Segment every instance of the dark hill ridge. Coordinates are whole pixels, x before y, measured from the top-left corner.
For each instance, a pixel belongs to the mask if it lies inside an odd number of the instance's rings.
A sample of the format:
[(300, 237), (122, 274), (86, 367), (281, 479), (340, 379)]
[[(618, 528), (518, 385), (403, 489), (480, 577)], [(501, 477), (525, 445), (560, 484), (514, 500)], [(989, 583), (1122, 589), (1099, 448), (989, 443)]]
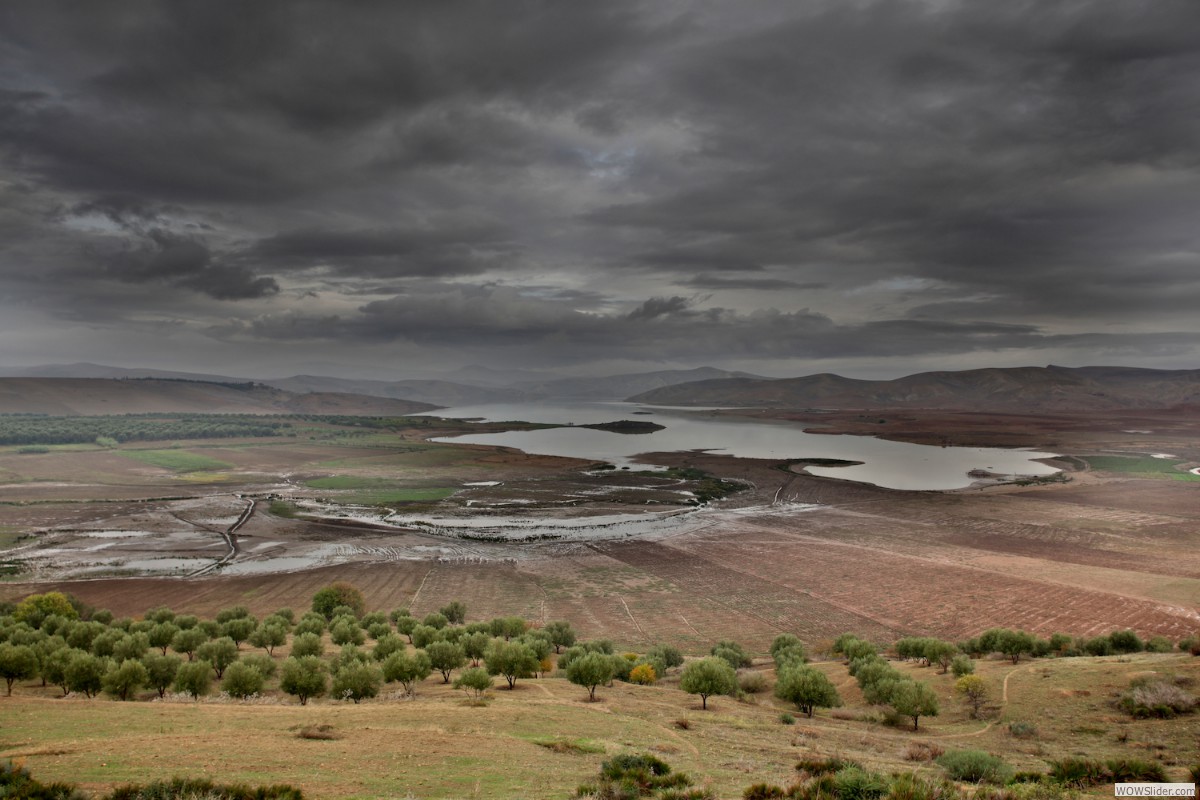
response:
[(1093, 367), (1071, 368), (1050, 366), (926, 372), (886, 381), (856, 380), (828, 373), (788, 379), (728, 379), (700, 381), (662, 388), (632, 396), (630, 401), (668, 405), (851, 409), (864, 408), (917, 408), (971, 410), (1017, 413), (1158, 409), (1200, 403), (1200, 370), (1161, 370), (1121, 367)]
[(403, 400), (331, 392), (299, 394), (256, 383), (227, 383), (169, 379), (29, 378), (0, 378), (0, 413), (37, 413), (53, 415), (87, 415), (172, 412), (189, 413), (308, 414), (333, 414), (379, 416), (401, 415), (436, 409), (434, 405)]

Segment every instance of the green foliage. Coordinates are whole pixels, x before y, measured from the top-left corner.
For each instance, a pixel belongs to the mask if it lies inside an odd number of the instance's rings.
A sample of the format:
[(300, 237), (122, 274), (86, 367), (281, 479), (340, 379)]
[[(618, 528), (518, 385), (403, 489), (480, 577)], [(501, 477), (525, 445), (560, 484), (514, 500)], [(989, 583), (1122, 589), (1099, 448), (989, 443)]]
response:
[(191, 695), (195, 700), (209, 692), (213, 677), (213, 667), (208, 663), (202, 660), (183, 663), (178, 667), (173, 686), (176, 691)]
[(796, 721), (795, 717), (791, 713), (784, 712), (779, 715), (779, 721), (784, 725), (794, 725)]
[(628, 754), (616, 756), (602, 763), (598, 783), (579, 787), (575, 796), (582, 798), (587, 797), (608, 800), (635, 800), (639, 798), (656, 798), (660, 800), (710, 800), (714, 796), (706, 790), (690, 788), (692, 781), (684, 773), (673, 773), (668, 765), (653, 756)]
[[(253, 646), (265, 649), (268, 655), (273, 655), (274, 648), (286, 644), (287, 636), (287, 629), (282, 623), (268, 624), (265, 620), (264, 623), (255, 628), (248, 636), (249, 641)], [(231, 624), (243, 623), (247, 620), (239, 620)]]
[(312, 601), (312, 610), (316, 613), (320, 614), (327, 620), (332, 619), (335, 609), (341, 606), (347, 606), (353, 609), (356, 617), (361, 617), (365, 612), (365, 600), (360, 590), (348, 582), (337, 581), (317, 591), (314, 595)]
[(103, 447), (115, 447), (118, 443), (134, 441), (163, 441), (218, 438), (279, 436), (292, 425), (288, 422), (265, 420), (258, 415), (172, 413), (168, 414), (133, 414), (127, 415), (74, 417), (19, 415), (0, 415), (0, 445), (39, 444), (43, 445), (95, 443)]
[(196, 657), (208, 662), (214, 670), (216, 679), (221, 679), (226, 668), (237, 660), (239, 656), (237, 647), (233, 640), (227, 637), (217, 639), (206, 642), (196, 649)]
[(324, 652), (324, 644), (320, 635), (315, 633), (308, 632), (297, 635), (293, 639), (291, 653), (292, 657), (315, 656), (321, 656)]
[(126, 660), (118, 665), (114, 664), (105, 675), (102, 681), (102, 687), (105, 692), (118, 698), (123, 701), (127, 700), (141, 688), (147, 685), (149, 681), (149, 674), (146, 668), (139, 660)]
[(302, 705), (306, 705), (310, 698), (323, 696), (328, 691), (328, 668), (322, 660), (314, 656), (303, 656), (301, 657), (290, 657), (284, 661), (281, 671), (280, 686), (281, 690), (297, 697)]
[(381, 662), (394, 653), (403, 652), (407, 646), (404, 640), (399, 636), (393, 633), (389, 633), (378, 638), (371, 652), (372, 658), (377, 661)]
[(539, 665), (536, 655), (528, 646), (518, 642), (496, 641), (490, 645), (484, 656), (485, 667), (490, 675), (502, 675), (506, 680), (510, 689), (514, 688), (517, 679), (531, 677)]
[(792, 634), (785, 633), (776, 636), (771, 645), (769, 651), (775, 663), (777, 669), (781, 669), (786, 665), (792, 663), (806, 663), (808, 659), (805, 649), (799, 638)]
[(441, 672), (445, 683), (450, 683), (450, 674), (453, 670), (461, 668), (466, 662), (466, 656), (463, 648), (459, 645), (444, 641), (436, 641), (429, 644), (425, 649), (433, 669)]
[(164, 696), (166, 691), (173, 683), (182, 662), (178, 657), (159, 654), (151, 654), (143, 657), (143, 663), (147, 671), (147, 679), (145, 685), (156, 690), (160, 698)]
[(319, 637), (324, 633), (327, 627), (327, 622), (323, 616), (314, 612), (308, 612), (296, 624), (293, 634), (298, 636), (302, 634), (314, 634)]
[(585, 687), (588, 691), (590, 701), (595, 701), (595, 688), (611, 680), (613, 676), (613, 665), (610, 657), (597, 653), (589, 653), (571, 662), (566, 669), (567, 678), (571, 683)]
[(955, 692), (962, 697), (972, 708), (971, 718), (978, 718), (980, 709), (990, 696), (990, 692), (987, 682), (979, 675), (969, 674), (958, 679), (955, 683)]
[(171, 648), (177, 652), (186, 654), (190, 662), (193, 658), (199, 647), (206, 643), (210, 638), (206, 632), (198, 627), (180, 630), (176, 633), (171, 642)]
[(1016, 738), (1029, 739), (1038, 737), (1039, 731), (1037, 725), (1027, 721), (1011, 721), (1008, 726), (1009, 734)]
[(915, 731), (918, 729), (919, 716), (936, 716), (939, 712), (937, 697), (933, 690), (927, 684), (909, 680), (899, 682), (890, 693), (888, 703), (900, 715), (912, 718)]
[(79, 613), (66, 595), (61, 592), (54, 591), (46, 593), (30, 595), (19, 602), (12, 613), (12, 617), (19, 622), (25, 622), (35, 627), (39, 626), (46, 617), (54, 615), (73, 620), (79, 618)]
[(669, 669), (683, 665), (684, 659), (680, 651), (676, 648), (669, 645), (657, 645), (649, 650), (646, 654), (646, 659), (661, 662), (665, 668)]
[(1122, 694), (1118, 702), (1119, 707), (1127, 713), (1138, 718), (1147, 718), (1151, 717), (1168, 718), (1193, 711), (1197, 705), (1197, 698), (1187, 691), (1174, 680), (1166, 676), (1153, 676), (1136, 680), (1131, 683), (1129, 690)]
[(222, 690), (232, 697), (243, 699), (257, 694), (262, 691), (265, 681), (265, 677), (259, 669), (242, 661), (230, 665), (226, 670), (221, 685)]
[(81, 692), (90, 698), (99, 693), (102, 688), (103, 677), (107, 671), (108, 663), (107, 659), (80, 652), (73, 656), (66, 666), (64, 676), (67, 689), (72, 692)]
[(470, 668), (461, 672), (452, 685), (454, 689), (463, 689), (473, 694), (476, 699), (480, 698), (493, 684), (492, 678), (484, 668)]
[(1000, 758), (980, 750), (960, 750), (947, 752), (935, 760), (945, 770), (950, 778), (957, 781), (976, 783), (984, 782), (998, 784), (1005, 784), (1012, 774), (1012, 769)]
[(7, 687), (7, 695), (11, 695), (13, 682), (29, 678), (37, 674), (39, 664), (36, 653), (31, 647), (23, 645), (15, 645), (5, 642), (0, 645), (0, 677), (6, 681)]
[(774, 694), (781, 699), (795, 704), (801, 712), (811, 718), (816, 707), (841, 707), (841, 699), (836, 689), (824, 674), (815, 668), (796, 664), (789, 664), (779, 673)]
[(849, 766), (834, 774), (833, 781), (838, 800), (874, 800), (887, 792), (888, 786), (887, 780), (884, 776), (868, 771), (856, 766)]
[(406, 652), (397, 652), (385, 659), (381, 665), (384, 679), (388, 682), (400, 682), (404, 687), (407, 694), (412, 695), (416, 683), (425, 679), (431, 674), (432, 668), (428, 655), (423, 651), (417, 650), (410, 653)]
[(206, 779), (176, 778), (167, 781), (158, 781), (142, 785), (131, 785), (118, 788), (103, 800), (305, 800), (301, 790), (288, 785), (275, 785), (252, 787), (240, 784), (220, 785)]
[(577, 639), (577, 635), (569, 622), (563, 621), (553, 621), (544, 626), (544, 631), (548, 634), (550, 643), (554, 647), (555, 653), (560, 653), (562, 648), (574, 645)]
[(840, 757), (829, 757), (827, 758), (809, 758), (798, 761), (795, 767), (798, 772), (811, 776), (831, 775), (849, 768), (862, 768), (858, 762)]
[(713, 647), (710, 654), (726, 661), (734, 669), (751, 666), (753, 660), (741, 645), (733, 641), (723, 640)]
[(44, 784), (32, 778), (29, 772), (22, 767), (13, 765), (11, 761), (0, 765), (0, 798), (7, 798), (11, 800), (88, 800), (88, 796), (70, 784), (58, 782)]
[(718, 657), (709, 657), (688, 663), (683, 669), (680, 680), (680, 687), (684, 692), (701, 695), (702, 701), (702, 708), (707, 709), (707, 698), (712, 695), (730, 694), (736, 690), (736, 673), (726, 660)]
[(331, 693), (336, 698), (352, 700), (356, 704), (365, 699), (377, 696), (383, 681), (383, 675), (380, 669), (372, 664), (359, 662), (340, 666), (333, 677)]
[(975, 670), (974, 662), (966, 655), (959, 654), (954, 657), (951, 662), (950, 669), (955, 678), (961, 678), (967, 675), (973, 674)]
[(340, 646), (349, 645), (361, 646), (365, 641), (365, 633), (356, 621), (345, 617), (340, 617), (330, 626), (330, 637), (333, 643)]

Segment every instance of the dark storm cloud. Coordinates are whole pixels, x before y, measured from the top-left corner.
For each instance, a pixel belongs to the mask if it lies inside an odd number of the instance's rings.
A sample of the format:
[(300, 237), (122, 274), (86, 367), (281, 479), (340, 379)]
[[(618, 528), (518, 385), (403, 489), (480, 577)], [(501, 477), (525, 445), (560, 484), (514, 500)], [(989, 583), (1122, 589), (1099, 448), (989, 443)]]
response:
[(0, 5), (0, 303), (135, 329), (141, 319), (177, 319), (221, 342), (416, 343), (439, 352), (524, 349), (530, 362), (594, 359), (897, 358), (943, 353), (995, 354), (1069, 348), (1083, 360), (1181, 352), (1196, 347), (1200, 216), (1200, 7), (1192, 0), (980, 3), (924, 0), (544, 3), (159, 2), (151, 0), (89, 4), (30, 0)]

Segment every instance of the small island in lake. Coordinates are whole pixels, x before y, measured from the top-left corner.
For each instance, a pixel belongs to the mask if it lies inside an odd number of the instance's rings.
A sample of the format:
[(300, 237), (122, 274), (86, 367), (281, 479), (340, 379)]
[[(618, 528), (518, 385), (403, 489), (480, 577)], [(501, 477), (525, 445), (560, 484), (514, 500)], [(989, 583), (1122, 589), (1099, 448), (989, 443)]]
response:
[(581, 425), (579, 427), (625, 434), (648, 434), (665, 429), (665, 426), (656, 423), (645, 421), (620, 420), (612, 422)]

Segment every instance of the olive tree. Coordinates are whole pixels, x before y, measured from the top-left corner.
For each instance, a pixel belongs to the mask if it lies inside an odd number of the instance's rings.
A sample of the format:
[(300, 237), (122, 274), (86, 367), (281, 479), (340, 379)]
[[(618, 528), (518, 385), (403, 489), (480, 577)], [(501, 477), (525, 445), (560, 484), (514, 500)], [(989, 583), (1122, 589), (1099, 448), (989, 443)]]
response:
[(149, 673), (140, 661), (129, 659), (117, 664), (113, 665), (105, 675), (102, 682), (104, 691), (124, 701), (149, 682)]
[(178, 670), (182, 662), (178, 657), (156, 654), (152, 654), (143, 657), (143, 663), (147, 671), (147, 678), (146, 685), (156, 690), (160, 698), (165, 696), (166, 689), (170, 687), (174, 681)]
[(6, 642), (0, 645), (0, 676), (7, 682), (7, 694), (11, 696), (12, 686), (15, 681), (34, 677), (37, 673), (38, 667), (38, 660), (35, 652), (31, 647), (23, 645), (14, 645)]
[(255, 667), (241, 661), (232, 664), (226, 669), (221, 685), (222, 690), (232, 697), (243, 699), (255, 695), (262, 690), (265, 680), (263, 674)]
[(534, 651), (526, 645), (517, 642), (505, 641), (496, 641), (488, 648), (484, 658), (485, 667), (490, 675), (502, 675), (506, 680), (510, 690), (514, 688), (517, 678), (531, 677), (538, 668), (539, 663)]
[(179, 665), (173, 684), (174, 689), (179, 692), (191, 695), (196, 700), (202, 695), (207, 694), (211, 686), (213, 674), (213, 668), (207, 661), (190, 661)]
[(457, 689), (461, 688), (469, 692), (473, 692), (476, 699), (480, 698), (493, 685), (492, 678), (484, 668), (470, 668), (463, 671), (453, 683), (453, 687)]
[(310, 698), (323, 696), (328, 690), (327, 666), (321, 659), (314, 656), (303, 656), (301, 657), (290, 657), (284, 661), (281, 672), (280, 687), (284, 692), (296, 696), (302, 705), (306, 705)]
[(237, 646), (228, 636), (206, 642), (196, 649), (197, 657), (209, 663), (213, 669), (217, 680), (221, 679), (226, 668), (237, 660), (239, 656)]
[(453, 670), (458, 669), (465, 665), (466, 659), (464, 650), (461, 646), (444, 641), (436, 641), (429, 644), (425, 649), (430, 661), (432, 668), (441, 672), (445, 683), (450, 683), (450, 674)]
[(432, 667), (428, 656), (424, 651), (416, 650), (412, 652), (396, 652), (383, 661), (382, 666), (384, 679), (388, 682), (400, 682), (404, 687), (406, 694), (410, 695), (414, 693), (415, 684), (427, 678), (432, 673)]
[(990, 693), (987, 683), (982, 677), (972, 674), (961, 676), (955, 683), (955, 692), (960, 695), (972, 708), (971, 718), (978, 718), (981, 706), (988, 700)]
[(356, 705), (360, 700), (377, 696), (383, 680), (382, 670), (372, 664), (360, 662), (341, 666), (334, 675), (331, 694), (336, 698), (351, 699)]
[(274, 648), (285, 644), (287, 639), (287, 628), (280, 624), (269, 624), (264, 622), (247, 635), (251, 645), (262, 648), (266, 651), (268, 655), (273, 655)]
[(888, 703), (898, 714), (912, 718), (914, 723), (914, 730), (918, 730), (918, 721), (920, 716), (937, 716), (939, 712), (937, 697), (933, 690), (926, 683), (909, 680), (897, 681), (890, 693)]
[(590, 653), (572, 661), (566, 669), (568, 680), (572, 683), (585, 687), (589, 693), (589, 701), (595, 701), (595, 691), (597, 686), (608, 683), (613, 678), (613, 666), (611, 657), (596, 653)]
[(312, 601), (312, 610), (328, 619), (332, 619), (336, 608), (343, 606), (353, 609), (355, 617), (361, 617), (365, 612), (365, 601), (360, 590), (345, 581), (337, 581), (317, 591), (314, 595)]
[(816, 707), (824, 707), (828, 708), (841, 706), (841, 699), (836, 689), (824, 673), (814, 668), (800, 664), (790, 663), (779, 672), (774, 694), (781, 699), (794, 703), (801, 711), (811, 718)]
[(680, 680), (680, 688), (687, 693), (700, 695), (702, 699), (702, 708), (707, 710), (707, 697), (714, 695), (732, 693), (737, 687), (736, 672), (724, 658), (713, 656), (690, 662), (684, 666)]

